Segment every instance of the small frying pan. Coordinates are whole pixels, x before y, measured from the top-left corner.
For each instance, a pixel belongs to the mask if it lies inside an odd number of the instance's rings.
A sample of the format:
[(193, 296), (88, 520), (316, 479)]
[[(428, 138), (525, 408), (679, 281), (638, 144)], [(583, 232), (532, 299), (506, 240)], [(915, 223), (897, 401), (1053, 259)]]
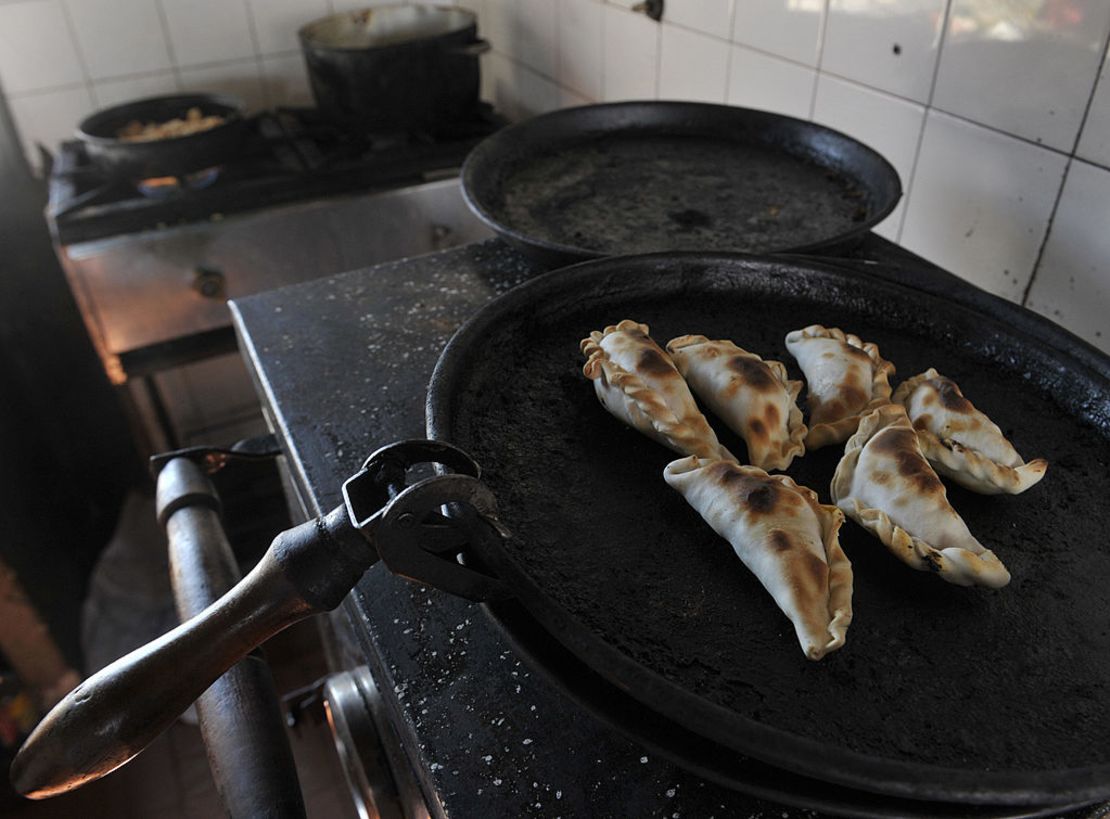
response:
[[(88, 116), (78, 125), (77, 136), (84, 144), (89, 157), (101, 171), (110, 177), (135, 181), (159, 177), (177, 177), (219, 165), (239, 150), (245, 135), (244, 104), (234, 97), (214, 94), (190, 94), (148, 98), (104, 109)], [(222, 117), (224, 121), (212, 128), (183, 136), (149, 141), (126, 141), (118, 135), (130, 122), (160, 123), (184, 117), (191, 108), (198, 108), (204, 116), (215, 115)]]
[(827, 255), (849, 248), (893, 210), (903, 193), (896, 170), (879, 153), (846, 135), (814, 123), (763, 111), (706, 103), (653, 101), (600, 104), (560, 110), (530, 119), (496, 133), (474, 148), (462, 170), (462, 188), (469, 206), (491, 229), (532, 257), (552, 266), (603, 256), (675, 250), (820, 253)]

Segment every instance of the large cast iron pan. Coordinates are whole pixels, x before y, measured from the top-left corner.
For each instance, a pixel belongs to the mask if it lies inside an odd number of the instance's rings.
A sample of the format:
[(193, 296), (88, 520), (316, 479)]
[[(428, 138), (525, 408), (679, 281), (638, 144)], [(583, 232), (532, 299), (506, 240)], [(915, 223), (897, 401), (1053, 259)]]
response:
[[(528, 283), (487, 307), (455, 336), (437, 365), (428, 400), (431, 434), (462, 446), (481, 463), (515, 536), (504, 551), (486, 556), (542, 625), (595, 671), (654, 710), (715, 743), (802, 775), (890, 796), (972, 803), (1046, 804), (1110, 796), (1110, 609), (1104, 603), (1110, 568), (1110, 509), (1110, 364), (1093, 371), (1062, 350), (970, 309), (909, 289), (805, 263), (676, 254), (598, 261)], [(930, 575), (910, 571), (853, 523), (843, 529), (842, 542), (855, 567), (855, 618), (846, 648), (818, 663), (807, 661), (793, 643), (789, 624), (733, 553), (660, 478), (671, 453), (619, 424), (601, 408), (581, 373), (577, 339), (623, 317), (648, 322), (659, 341), (690, 332), (733, 339), (743, 347), (789, 363), (781, 341), (788, 331), (815, 322), (842, 327), (878, 343), (903, 378), (933, 366), (957, 380), (976, 404), (990, 413), (1027, 456), (1043, 455), (1053, 464), (1044, 483), (1020, 497), (982, 497), (951, 487), (948, 495), (976, 534), (1005, 560), (1015, 579), (1002, 591), (955, 588)], [(789, 473), (828, 499), (828, 485), (840, 453), (832, 446), (795, 462)], [(725, 444), (743, 453), (743, 443), (725, 433)]]
[(674, 250), (769, 252), (836, 252), (852, 245), (893, 210), (903, 192), (896, 171), (880, 154), (850, 137), (817, 124), (769, 112), (705, 103), (648, 101), (602, 104), (555, 111), (514, 125), (486, 139), (468, 156), (461, 175), (464, 196), (472, 209), (493, 230), (531, 256), (553, 266), (603, 256)]
[[(77, 136), (84, 144), (90, 159), (109, 177), (135, 181), (157, 177), (180, 176), (221, 164), (240, 149), (245, 133), (244, 104), (236, 98), (218, 94), (188, 94), (154, 97), (133, 101), (98, 111), (85, 118), (77, 127)], [(225, 121), (211, 129), (178, 137), (144, 142), (128, 141), (119, 138), (118, 133), (130, 122), (155, 123), (184, 117), (190, 108), (199, 108), (204, 115), (220, 115)]]
[[(659, 720), (647, 742), (668, 741), (668, 724), (684, 737), (668, 749), (695, 748), (689, 767), (756, 792), (785, 781), (784, 800), (880, 815), (930, 815), (931, 808), (899, 810), (906, 800), (941, 804), (945, 815), (1029, 815), (1110, 796), (1110, 612), (1102, 598), (1110, 567), (1106, 503), (1110, 480), (1110, 362), (1073, 338), (1019, 312), (1009, 327), (976, 310), (912, 289), (809, 262), (726, 255), (670, 254), (593, 262), (526, 283), (480, 312), (448, 344), (429, 385), (429, 431), (474, 452), (485, 466), (484, 486), (461, 474), (399, 490), (397, 460), (380, 461), (347, 482), (348, 505), (281, 535), (248, 578), (208, 611), (86, 681), (43, 721), (12, 766), (19, 791), (42, 796), (79, 785), (126, 761), (239, 656), (291, 621), (336, 605), (378, 555), (395, 571), (398, 546), (409, 576), (441, 579), (440, 588), (493, 600), (490, 609), (510, 636), (547, 664), (525, 637), (530, 622), (608, 686)], [(785, 332), (819, 320), (876, 340), (904, 377), (936, 365), (1000, 423), (1022, 452), (1051, 459), (1047, 480), (1019, 498), (983, 497), (952, 489), (949, 496), (975, 532), (1005, 560), (1015, 579), (1002, 591), (957, 588), (908, 569), (851, 523), (841, 537), (855, 568), (855, 618), (846, 647), (816, 664), (804, 659), (786, 619), (732, 553), (660, 478), (671, 454), (610, 418), (581, 375), (577, 341), (591, 330), (625, 316), (649, 321), (659, 339), (701, 331), (782, 359)], [(512, 538), (472, 537), (466, 566), (458, 564), (443, 533), (418, 555), (404, 545), (423, 486), (434, 508), (459, 496), (438, 493), (463, 486), (475, 502), (493, 488)], [(790, 474), (824, 494), (839, 454), (832, 447), (797, 461)], [(469, 460), (424, 443), (419, 449), (473, 476)], [(739, 756), (786, 773), (761, 778), (759, 764), (735, 774)], [(567, 671), (556, 659), (547, 671), (558, 680)], [(725, 444), (743, 453), (743, 443), (724, 433)], [(735, 759), (705, 757), (714, 746)]]

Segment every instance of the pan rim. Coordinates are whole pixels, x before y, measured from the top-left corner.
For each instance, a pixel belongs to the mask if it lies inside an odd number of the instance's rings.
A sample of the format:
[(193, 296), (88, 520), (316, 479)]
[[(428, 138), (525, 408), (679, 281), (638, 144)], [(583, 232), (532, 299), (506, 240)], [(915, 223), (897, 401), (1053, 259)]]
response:
[[(535, 594), (524, 606), (550, 632), (552, 619), (565, 626), (569, 620), (575, 628), (552, 635), (596, 671), (628, 691), (622, 680), (649, 678), (653, 684), (652, 701), (633, 695), (654, 711), (668, 714), (661, 702), (695, 703), (700, 716), (695, 731), (744, 754), (802, 774), (851, 787), (891, 795), (973, 804), (1058, 805), (1097, 801), (1110, 796), (1110, 763), (1045, 771), (1016, 769), (974, 771), (931, 764), (915, 764), (853, 752), (756, 722), (680, 687), (628, 657), (562, 609), (521, 571)], [(842, 268), (812, 260), (785, 259), (761, 255), (730, 253), (669, 252), (599, 259), (548, 273), (521, 285), (481, 309), (457, 330), (440, 356), (430, 382), (426, 406), (428, 436), (451, 440), (451, 397), (458, 393), (459, 364), (498, 317), (541, 302), (544, 292), (564, 293), (575, 283), (638, 266), (684, 263), (792, 266), (813, 274), (841, 280), (853, 278)], [(1037, 347), (1050, 349), (1054, 356), (1067, 356), (1075, 367), (1110, 385), (1110, 359), (1103, 354), (1097, 361), (1108, 365), (1095, 370), (1067, 350), (1071, 334), (1059, 327), (1060, 345), (1050, 345), (1016, 327), (1006, 326), (977, 306), (860, 272), (870, 285), (943, 302), (1024, 339)], [(726, 714), (741, 721), (748, 732), (739, 745), (732, 736), (722, 736), (715, 717)], [(621, 674), (600, 667), (587, 655), (601, 646), (608, 649), (605, 663), (617, 663)], [(1028, 784), (1031, 775), (1037, 779), (1035, 787)]]

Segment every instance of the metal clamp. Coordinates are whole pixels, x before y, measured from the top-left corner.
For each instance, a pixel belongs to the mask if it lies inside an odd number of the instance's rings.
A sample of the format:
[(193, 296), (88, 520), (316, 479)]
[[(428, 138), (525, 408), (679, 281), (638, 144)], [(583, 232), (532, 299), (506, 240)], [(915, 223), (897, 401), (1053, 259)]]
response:
[[(504, 599), (510, 595), (498, 577), (482, 571), (477, 565), (464, 565), (459, 558), (468, 548), (484, 540), (501, 540), (509, 534), (498, 518), (495, 497), (479, 479), (480, 468), (465, 452), (447, 443), (416, 439), (388, 446), (372, 454), (360, 471), (343, 484), (343, 494), (351, 524), (372, 544), (390, 571), (471, 600)], [(415, 465), (429, 463), (454, 471), (407, 484), (407, 473)]]

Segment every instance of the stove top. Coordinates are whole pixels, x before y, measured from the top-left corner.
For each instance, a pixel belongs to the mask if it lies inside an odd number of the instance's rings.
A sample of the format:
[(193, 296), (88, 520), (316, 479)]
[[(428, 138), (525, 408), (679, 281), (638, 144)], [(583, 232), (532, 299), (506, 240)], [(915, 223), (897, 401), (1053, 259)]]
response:
[(484, 103), (469, 120), (445, 123), (433, 131), (367, 134), (355, 134), (333, 125), (311, 108), (283, 108), (259, 113), (248, 120), (248, 137), (241, 152), (217, 169), (194, 175), (185, 184), (162, 187), (153, 195), (142, 192), (134, 183), (107, 178), (91, 161), (80, 141), (63, 141), (50, 174), (47, 220), (56, 241), (61, 245), (203, 220), (220, 219), (223, 215), (322, 196), (405, 186), (455, 175), (468, 153), (478, 142), (504, 125), (506, 121)]

